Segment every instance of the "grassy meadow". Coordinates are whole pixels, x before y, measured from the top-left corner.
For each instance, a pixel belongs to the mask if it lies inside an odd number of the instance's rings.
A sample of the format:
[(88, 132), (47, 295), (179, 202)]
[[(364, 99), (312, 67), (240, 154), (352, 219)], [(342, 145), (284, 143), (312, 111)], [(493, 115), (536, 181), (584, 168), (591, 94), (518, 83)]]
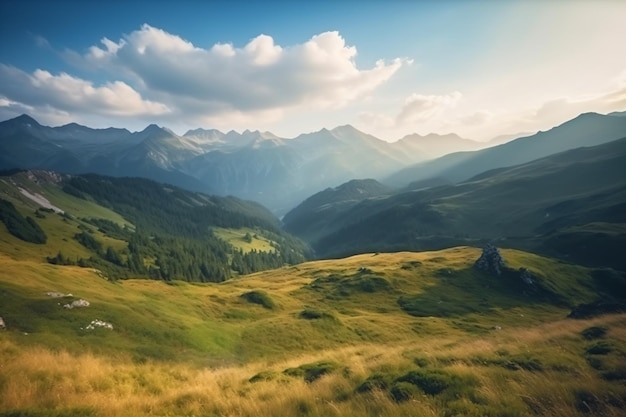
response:
[[(481, 250), (463, 247), (434, 252), (359, 255), (345, 259), (318, 261), (250, 275), (217, 284), (168, 283), (145, 280), (108, 281), (91, 269), (53, 265), (4, 254), (0, 256), (0, 313), (8, 329), (0, 331), (0, 416), (535, 416), (621, 416), (626, 406), (626, 314), (607, 315), (585, 320), (565, 318), (573, 306), (595, 300), (597, 288), (587, 269), (518, 251), (501, 250), (510, 269), (528, 268), (536, 280), (532, 290), (510, 276), (492, 277), (471, 268)], [(90, 307), (66, 309), (61, 305), (81, 298), (90, 302)], [(111, 324), (113, 328), (86, 329), (95, 318)], [(46, 292), (61, 292), (64, 297), (52, 298)]]
[(251, 228), (242, 228), (238, 229), (226, 228), (212, 228), (213, 232), (216, 236), (232, 245), (234, 247), (246, 253), (255, 250), (261, 252), (269, 252), (274, 250), (271, 240), (259, 235), (257, 231)]

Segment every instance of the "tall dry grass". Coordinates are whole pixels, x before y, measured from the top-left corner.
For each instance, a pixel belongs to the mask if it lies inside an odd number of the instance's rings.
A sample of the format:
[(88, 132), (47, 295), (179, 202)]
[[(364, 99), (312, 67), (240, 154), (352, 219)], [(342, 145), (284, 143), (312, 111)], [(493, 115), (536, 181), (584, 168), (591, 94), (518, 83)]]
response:
[[(618, 416), (623, 414), (626, 397), (626, 388), (622, 382), (606, 381), (585, 362), (585, 342), (579, 333), (588, 326), (608, 325), (610, 338), (620, 352), (626, 352), (626, 315), (580, 321), (566, 320), (523, 330), (503, 330), (488, 337), (470, 337), (458, 340), (432, 338), (391, 346), (370, 344), (298, 355), (280, 360), (268, 360), (221, 368), (201, 368), (183, 363), (157, 362), (135, 363), (128, 356), (108, 357), (85, 353), (79, 355), (33, 346), (19, 346), (6, 338), (0, 341), (0, 413), (21, 410), (36, 415), (56, 412), (60, 415), (135, 416), (293, 416), (297, 415), (320, 416), (482, 416)], [(455, 398), (419, 395), (406, 402), (395, 402), (384, 389), (359, 394), (357, 387), (373, 373), (401, 374), (420, 367), (439, 370), (475, 380), (477, 384)], [(302, 378), (285, 376), (283, 370), (323, 360), (339, 364), (339, 369), (309, 384)], [(542, 369), (508, 369), (500, 365), (510, 358), (537, 360)], [(262, 371), (273, 377), (252, 384), (249, 379)]]

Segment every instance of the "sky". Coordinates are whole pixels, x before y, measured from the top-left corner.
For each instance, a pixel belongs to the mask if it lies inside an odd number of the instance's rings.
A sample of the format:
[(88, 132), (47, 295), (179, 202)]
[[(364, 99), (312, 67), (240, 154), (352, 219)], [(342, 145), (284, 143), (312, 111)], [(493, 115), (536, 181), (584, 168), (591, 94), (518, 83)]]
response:
[(124, 127), (137, 132), (153, 122), (183, 135), (188, 129), (261, 130), (287, 137), (348, 124), (392, 143), (408, 134), (455, 133), (474, 140), (488, 140), (499, 135), (545, 131), (584, 112), (607, 113), (626, 110), (626, 1), (613, 0), (481, 1), (338, 0), (222, 1), (67, 1), (4, 0), (0, 2), (0, 121), (27, 113), (43, 124), (54, 126), (75, 122), (95, 128)]

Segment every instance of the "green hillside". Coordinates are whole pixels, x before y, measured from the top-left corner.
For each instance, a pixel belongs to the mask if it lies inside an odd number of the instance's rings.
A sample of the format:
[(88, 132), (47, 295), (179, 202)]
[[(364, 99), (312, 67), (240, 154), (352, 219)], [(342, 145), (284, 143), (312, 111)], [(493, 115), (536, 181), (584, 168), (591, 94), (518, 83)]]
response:
[[(55, 264), (95, 268), (111, 279), (137, 277), (165, 280), (208, 281), (222, 281), (233, 276), (300, 262), (307, 256), (307, 246), (281, 230), (278, 220), (262, 206), (231, 197), (217, 197), (196, 193), (138, 178), (115, 178), (92, 175), (66, 176), (44, 171), (8, 172), (0, 178), (0, 193), (2, 226), (9, 232), (0, 234), (1, 252), (19, 259), (46, 261)], [(267, 245), (244, 253), (237, 244), (213, 232), (218, 229), (234, 234), (250, 231)]]
[[(626, 264), (619, 250), (625, 242), (624, 234), (620, 232), (626, 222), (626, 178), (623, 174), (623, 168), (626, 163), (626, 138), (602, 145), (568, 151), (521, 165), (485, 172), (466, 182), (420, 190), (412, 190), (364, 200), (343, 210), (329, 211), (318, 229), (326, 231), (323, 236), (312, 237), (306, 233), (301, 234), (315, 249), (318, 256), (339, 256), (367, 251), (422, 250), (442, 248), (460, 244), (479, 245), (487, 241), (497, 241), (499, 245), (536, 251), (577, 263), (626, 269)], [(598, 245), (581, 246), (579, 242), (591, 237)], [(318, 209), (310, 208), (308, 218), (318, 219)], [(299, 214), (300, 222), (308, 217), (300, 210)], [(293, 230), (288, 222), (286, 229)]]
[[(365, 254), (341, 260), (318, 261), (250, 275), (220, 283), (161, 282), (148, 280), (105, 281), (94, 269), (54, 265), (0, 255), (4, 273), (0, 276), (1, 314), (7, 329), (0, 332), (0, 416), (139, 416), (155, 415), (291, 416), (466, 415), (529, 416), (534, 415), (619, 416), (626, 403), (624, 358), (626, 351), (625, 314), (606, 315), (576, 320), (566, 318), (575, 306), (592, 302), (610, 289), (592, 270), (513, 250), (502, 250), (507, 268), (502, 276), (491, 276), (472, 267), (481, 250), (461, 247), (438, 252), (379, 254)], [(519, 268), (527, 268), (532, 277), (532, 285), (520, 279)], [(63, 308), (80, 299), (90, 302), (88, 307)]]
[[(144, 180), (85, 176), (66, 177), (50, 172), (20, 172), (0, 177), (1, 221), (0, 232), (0, 417), (17, 416), (352, 416), (621, 416), (626, 406), (626, 275), (611, 268), (592, 269), (514, 249), (501, 249), (504, 262), (496, 276), (474, 266), (483, 252), (477, 247), (455, 247), (435, 252), (366, 253), (344, 259), (303, 262), (305, 245), (278, 229), (278, 221), (260, 206), (231, 198), (211, 197)], [(559, 233), (622, 233), (607, 223), (559, 228)], [(28, 239), (24, 233), (40, 230), (45, 239)], [(492, 179), (488, 174), (477, 183)]]

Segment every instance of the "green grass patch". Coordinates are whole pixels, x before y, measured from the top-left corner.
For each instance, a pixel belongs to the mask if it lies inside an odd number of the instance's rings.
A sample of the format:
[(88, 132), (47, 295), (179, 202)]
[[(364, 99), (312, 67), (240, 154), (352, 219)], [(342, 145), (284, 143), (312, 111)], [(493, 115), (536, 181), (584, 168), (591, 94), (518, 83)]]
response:
[(250, 303), (259, 305), (267, 309), (272, 310), (276, 308), (276, 303), (272, 299), (267, 292), (259, 290), (254, 290), (256, 291), (251, 291), (241, 294), (241, 298)]
[(270, 252), (275, 250), (274, 245), (277, 243), (261, 235), (259, 231), (251, 228), (231, 229), (233, 228), (216, 228), (212, 228), (213, 233), (219, 238), (227, 242), (236, 248), (242, 250), (245, 254), (254, 250), (258, 252)]
[(299, 367), (286, 369), (282, 372), (288, 376), (295, 377), (299, 377), (303, 378), (305, 382), (310, 383), (315, 381), (325, 375), (333, 372), (339, 369), (340, 365), (335, 362), (329, 361), (322, 361), (318, 362), (300, 365)]
[(313, 309), (303, 309), (298, 315), (299, 318), (307, 320), (319, 320), (323, 319), (334, 320), (338, 320), (335, 316), (331, 314), (326, 312)]
[(323, 294), (328, 298), (335, 299), (347, 298), (366, 294), (371, 295), (386, 293), (393, 293), (394, 289), (392, 285), (386, 278), (368, 273), (360, 272), (354, 275), (346, 276), (338, 274), (331, 274), (326, 277), (317, 278), (307, 286), (308, 288), (316, 292)]
[(271, 381), (276, 379), (280, 376), (277, 372), (271, 371), (263, 371), (256, 374), (249, 379), (248, 382), (253, 383), (267, 381)]

